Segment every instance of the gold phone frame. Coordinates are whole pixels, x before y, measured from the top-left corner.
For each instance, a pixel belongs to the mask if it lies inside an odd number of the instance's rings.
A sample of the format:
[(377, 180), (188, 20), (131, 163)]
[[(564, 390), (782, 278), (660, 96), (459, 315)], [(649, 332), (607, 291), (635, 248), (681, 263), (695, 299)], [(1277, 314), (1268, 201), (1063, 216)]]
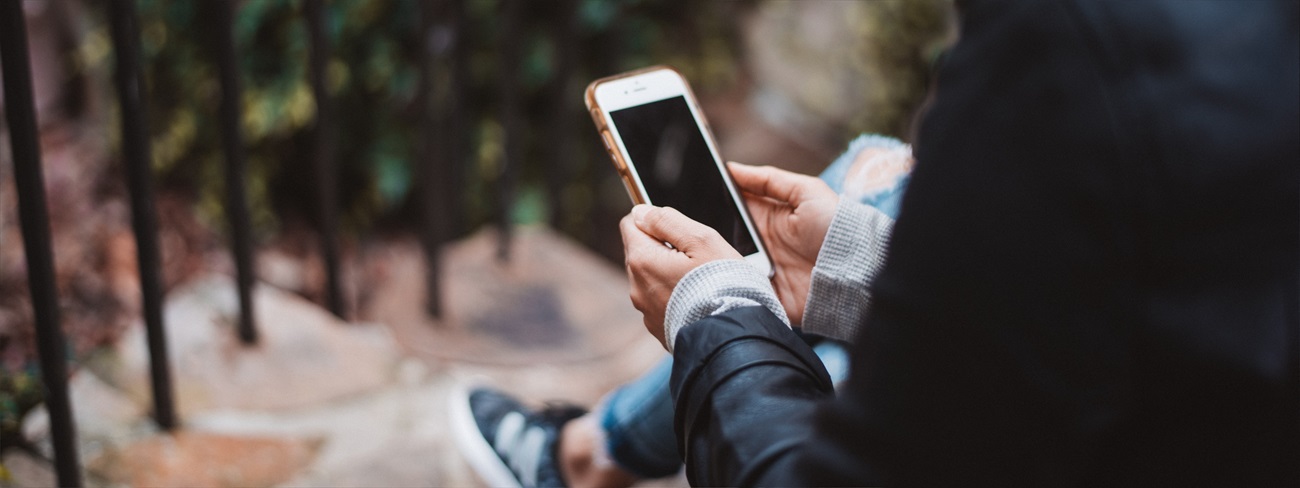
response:
[[(668, 65), (656, 65), (601, 78), (593, 81), (585, 89), (584, 100), (589, 114), (595, 124), (604, 145), (632, 201), (636, 204), (649, 204), (647, 196), (642, 193), (620, 151), (603, 115), (604, 110), (596, 99), (596, 88), (602, 84), (661, 70), (668, 70), (683, 80), (684, 94), (690, 104), (696, 107), (700, 106), (693, 91), (680, 71)], [(741, 199), (737, 204), (744, 220), (752, 233), (756, 246), (765, 259), (769, 277), (774, 276), (775, 266), (762, 235), (758, 233), (742, 197), (738, 193), (736, 197)], [(712, 146), (718, 146), (711, 127), (701, 110), (696, 116)], [(735, 186), (729, 171), (724, 164), (721, 170), (728, 186)]]

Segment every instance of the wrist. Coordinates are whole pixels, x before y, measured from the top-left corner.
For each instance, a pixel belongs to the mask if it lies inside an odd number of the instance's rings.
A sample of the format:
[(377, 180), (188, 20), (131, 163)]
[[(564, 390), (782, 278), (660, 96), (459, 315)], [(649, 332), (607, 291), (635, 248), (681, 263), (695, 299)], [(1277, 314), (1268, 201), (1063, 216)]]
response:
[(689, 325), (706, 317), (740, 307), (758, 305), (767, 308), (788, 326), (789, 320), (767, 277), (755, 267), (742, 260), (724, 259), (709, 262), (697, 267), (686, 274), (674, 288), (666, 308), (664, 324), (664, 344), (668, 351), (672, 352), (677, 332)]
[(885, 260), (893, 220), (873, 208), (849, 199), (841, 199), (826, 235), (814, 266), (801, 324), (804, 330), (840, 340), (852, 341), (870, 306), (871, 298), (870, 286)]

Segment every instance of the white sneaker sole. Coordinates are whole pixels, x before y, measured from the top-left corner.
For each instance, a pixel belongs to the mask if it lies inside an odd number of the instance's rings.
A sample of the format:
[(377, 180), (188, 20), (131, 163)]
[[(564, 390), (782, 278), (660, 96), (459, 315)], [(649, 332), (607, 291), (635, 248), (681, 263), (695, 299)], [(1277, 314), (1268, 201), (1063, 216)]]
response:
[(501, 459), (478, 428), (469, 406), (469, 389), (462, 385), (449, 396), (449, 406), (451, 430), (463, 457), (488, 486), (496, 488), (522, 488), (518, 478)]

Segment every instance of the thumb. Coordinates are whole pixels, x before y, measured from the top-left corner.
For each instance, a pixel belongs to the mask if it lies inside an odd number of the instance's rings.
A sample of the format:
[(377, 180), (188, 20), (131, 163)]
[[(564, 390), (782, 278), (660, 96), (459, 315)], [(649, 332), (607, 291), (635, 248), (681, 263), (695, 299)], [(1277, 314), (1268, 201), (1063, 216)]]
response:
[(706, 246), (715, 246), (719, 243), (727, 245), (720, 235), (713, 229), (686, 216), (671, 207), (658, 207), (643, 204), (635, 206), (632, 210), (633, 221), (644, 233), (669, 244), (680, 251), (689, 254), (694, 249), (699, 249)]

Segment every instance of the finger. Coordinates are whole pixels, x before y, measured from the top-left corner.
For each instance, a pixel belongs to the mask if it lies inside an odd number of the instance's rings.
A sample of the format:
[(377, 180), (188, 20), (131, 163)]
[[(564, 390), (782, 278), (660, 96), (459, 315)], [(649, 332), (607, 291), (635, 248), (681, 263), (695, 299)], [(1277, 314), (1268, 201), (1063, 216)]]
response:
[(745, 192), (775, 199), (783, 202), (792, 204), (798, 202), (804, 191), (810, 177), (778, 169), (770, 166), (758, 167), (728, 163), (734, 181), (739, 188)]
[(624, 256), (627, 256), (629, 249), (629, 243), (628, 226), (636, 227), (632, 221), (630, 214), (621, 219), (619, 223), (619, 228), (621, 237), (623, 244), (623, 250)]
[(785, 202), (769, 197), (743, 191), (742, 190), (741, 194), (751, 213), (756, 212), (762, 212), (764, 213), (772, 211), (778, 207), (786, 207), (791, 206)]
[(678, 250), (689, 255), (694, 250), (719, 244), (728, 245), (715, 230), (684, 215), (670, 207), (656, 207), (649, 205), (638, 205), (632, 209), (632, 217), (637, 227), (649, 236), (670, 244)]
[(631, 257), (638, 253), (647, 252), (654, 252), (658, 250), (669, 251), (667, 247), (663, 245), (663, 242), (648, 235), (637, 226), (631, 214), (622, 219), (619, 225), (623, 240), (625, 257)]

